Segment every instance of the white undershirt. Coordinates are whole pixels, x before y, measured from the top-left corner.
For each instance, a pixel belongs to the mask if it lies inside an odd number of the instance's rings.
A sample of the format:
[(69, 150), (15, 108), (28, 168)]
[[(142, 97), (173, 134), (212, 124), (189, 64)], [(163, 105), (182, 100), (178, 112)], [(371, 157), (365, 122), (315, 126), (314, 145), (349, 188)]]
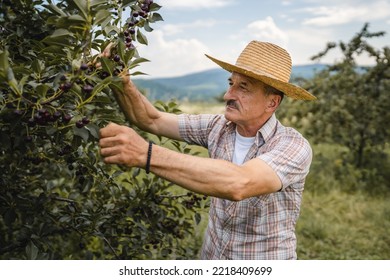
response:
[(235, 147), (233, 157), (233, 163), (240, 165), (243, 164), (245, 158), (249, 150), (255, 141), (255, 137), (245, 137), (241, 136), (236, 130)]

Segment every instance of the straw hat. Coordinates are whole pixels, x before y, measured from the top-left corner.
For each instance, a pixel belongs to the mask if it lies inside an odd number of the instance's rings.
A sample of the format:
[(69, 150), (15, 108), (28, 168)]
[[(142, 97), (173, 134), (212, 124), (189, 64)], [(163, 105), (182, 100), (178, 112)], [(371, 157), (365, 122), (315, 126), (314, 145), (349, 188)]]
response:
[(292, 66), (291, 58), (288, 52), (284, 49), (276, 45), (267, 42), (251, 41), (242, 52), (234, 65), (214, 58), (206, 54), (207, 57), (227, 71), (240, 73), (261, 81), (281, 91), (286, 95), (294, 99), (313, 100), (317, 98), (304, 89), (293, 84), (289, 83)]

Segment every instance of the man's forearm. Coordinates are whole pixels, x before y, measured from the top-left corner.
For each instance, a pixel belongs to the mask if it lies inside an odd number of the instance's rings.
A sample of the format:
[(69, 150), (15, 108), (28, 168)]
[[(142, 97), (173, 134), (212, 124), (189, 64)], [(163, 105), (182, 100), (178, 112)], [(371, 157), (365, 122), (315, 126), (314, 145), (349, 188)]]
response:
[(231, 200), (241, 200), (240, 193), (245, 187), (248, 181), (241, 167), (227, 161), (216, 159), (204, 158), (178, 153), (157, 145), (153, 145), (152, 155), (150, 165), (150, 170), (155, 174), (161, 177), (177, 184), (189, 190), (199, 193)]
[[(251, 159), (242, 165), (236, 165), (225, 160), (205, 158), (179, 153), (157, 145), (152, 145), (151, 154), (149, 151), (147, 142), (132, 129), (128, 127), (112, 123), (100, 130), (100, 139), (99, 143), (104, 161), (110, 164), (118, 164), (125, 165), (129, 167), (146, 167), (155, 174), (192, 191), (212, 196), (234, 200), (241, 200), (247, 198), (277, 191), (282, 187), (281, 182), (275, 171), (265, 162), (258, 158)], [(171, 122), (177, 124), (176, 120)]]

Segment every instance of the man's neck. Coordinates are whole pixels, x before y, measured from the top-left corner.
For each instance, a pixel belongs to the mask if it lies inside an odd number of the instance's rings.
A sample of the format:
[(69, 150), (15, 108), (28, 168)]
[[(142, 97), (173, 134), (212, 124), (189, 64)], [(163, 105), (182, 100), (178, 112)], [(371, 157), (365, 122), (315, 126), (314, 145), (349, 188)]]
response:
[(236, 123), (237, 128), (236, 128), (238, 133), (242, 136), (245, 137), (255, 137), (257, 133), (269, 119), (272, 115), (272, 114), (263, 119), (253, 123), (254, 124), (246, 124)]

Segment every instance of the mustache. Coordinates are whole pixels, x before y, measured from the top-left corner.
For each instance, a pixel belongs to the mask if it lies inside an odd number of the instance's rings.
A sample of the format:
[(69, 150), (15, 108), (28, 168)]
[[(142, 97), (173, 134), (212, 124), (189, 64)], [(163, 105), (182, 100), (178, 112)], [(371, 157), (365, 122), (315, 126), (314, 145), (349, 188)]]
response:
[(226, 103), (227, 106), (232, 107), (238, 109), (238, 105), (236, 101), (231, 99), (229, 100), (227, 100)]

